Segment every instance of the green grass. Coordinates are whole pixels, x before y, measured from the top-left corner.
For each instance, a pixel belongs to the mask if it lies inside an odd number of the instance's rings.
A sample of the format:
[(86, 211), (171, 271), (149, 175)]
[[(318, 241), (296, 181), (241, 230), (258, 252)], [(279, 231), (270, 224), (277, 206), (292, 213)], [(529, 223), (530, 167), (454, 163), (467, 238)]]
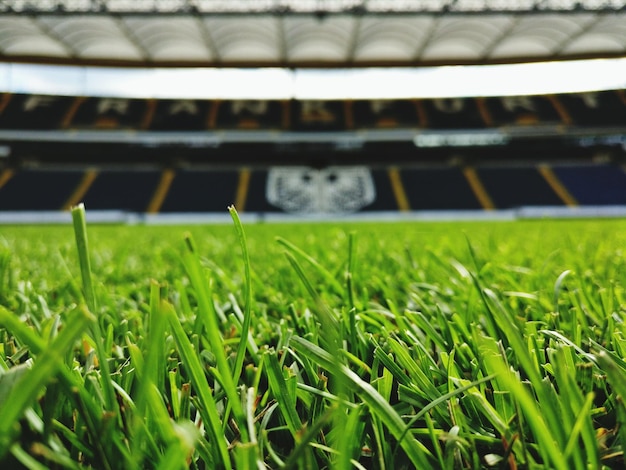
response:
[(626, 442), (626, 298), (626, 220), (435, 223), (265, 224), (242, 226), (233, 210), (233, 225), (178, 227), (85, 226), (81, 209), (74, 210), (74, 226), (3, 227), (0, 236), (0, 455), (2, 468), (207, 469), (313, 468), (570, 469), (623, 468)]

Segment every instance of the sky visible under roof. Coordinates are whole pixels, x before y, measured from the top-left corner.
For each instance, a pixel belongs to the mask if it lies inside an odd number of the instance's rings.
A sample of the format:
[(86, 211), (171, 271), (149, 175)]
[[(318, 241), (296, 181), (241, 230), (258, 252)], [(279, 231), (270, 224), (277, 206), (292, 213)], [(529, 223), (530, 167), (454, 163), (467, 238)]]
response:
[(72, 96), (93, 96), (129, 98), (184, 99), (395, 99), (530, 95), (626, 89), (626, 59), (596, 59), (590, 60), (498, 65), (409, 68), (323, 69), (305, 69), (295, 70), (275, 68), (251, 69), (187, 68), (144, 69), (23, 64), (0, 64), (0, 92)]

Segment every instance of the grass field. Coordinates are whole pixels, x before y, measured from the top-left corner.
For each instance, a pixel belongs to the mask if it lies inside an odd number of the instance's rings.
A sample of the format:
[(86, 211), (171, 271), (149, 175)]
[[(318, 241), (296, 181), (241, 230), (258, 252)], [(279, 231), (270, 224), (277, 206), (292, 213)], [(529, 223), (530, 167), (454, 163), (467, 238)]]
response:
[(241, 227), (235, 213), (232, 225), (169, 227), (88, 226), (85, 244), (81, 210), (76, 209), (74, 226), (3, 227), (0, 236), (0, 447), (2, 468), (204, 469), (223, 468), (418, 468), (587, 469), (624, 467), (626, 408), (626, 298), (626, 221), (614, 220), (438, 223), (260, 224)]

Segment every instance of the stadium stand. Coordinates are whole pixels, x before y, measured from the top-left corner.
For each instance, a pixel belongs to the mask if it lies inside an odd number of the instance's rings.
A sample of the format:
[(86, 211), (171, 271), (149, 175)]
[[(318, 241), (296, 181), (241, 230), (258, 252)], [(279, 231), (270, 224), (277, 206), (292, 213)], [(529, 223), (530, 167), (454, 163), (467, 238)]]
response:
[[(0, 209), (6, 211), (31, 210), (61, 210), (80, 200), (94, 210), (121, 210), (140, 213), (219, 212), (232, 202), (251, 212), (279, 212), (283, 209), (267, 201), (268, 172), (277, 165), (312, 167), (316, 172), (330, 165), (349, 166), (355, 161), (369, 164), (377, 197), (363, 206), (363, 211), (501, 209), (529, 206), (609, 205), (626, 203), (626, 177), (619, 162), (625, 152), (620, 132), (626, 120), (626, 102), (623, 89), (604, 92), (537, 96), (403, 100), (253, 100), (151, 100), (4, 94), (0, 102), (0, 143), (11, 148), (11, 155), (3, 160), (0, 182)], [(599, 154), (609, 161), (602, 165), (592, 161)], [(328, 181), (319, 191), (327, 190), (335, 183)]]
[(123, 65), (140, 72), (158, 67), (246, 68), (277, 67), (295, 74), (310, 68), (406, 67), (427, 69), (441, 65), (471, 65), (623, 58), (626, 54), (623, 30), (626, 12), (620, 2), (530, 0), (505, 2), (444, 0), (303, 2), (296, 0), (267, 1), (123, 2), (104, 0), (30, 2), (7, 0), (0, 3), (0, 29), (5, 33), (0, 48), (0, 63), (72, 65), (81, 92), (47, 91), (41, 80), (35, 80), (36, 95), (7, 67), (0, 79), (7, 92), (0, 94), (0, 211), (60, 211), (82, 200), (92, 210), (156, 214), (221, 212), (232, 202), (242, 211), (266, 213), (344, 208), (361, 211), (484, 210), (541, 207), (609, 206), (626, 204), (626, 94), (622, 81), (593, 92), (550, 92), (520, 96), (431, 95), (416, 88), (413, 99), (337, 99), (294, 99), (207, 99), (202, 88), (194, 96), (138, 94), (126, 99), (109, 91), (101, 94), (89, 92), (90, 70)]

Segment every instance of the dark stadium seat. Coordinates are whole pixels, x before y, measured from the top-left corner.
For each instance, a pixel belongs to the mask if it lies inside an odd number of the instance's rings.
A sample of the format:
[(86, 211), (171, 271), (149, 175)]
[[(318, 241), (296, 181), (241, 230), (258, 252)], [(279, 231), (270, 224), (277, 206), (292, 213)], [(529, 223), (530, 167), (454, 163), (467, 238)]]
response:
[(557, 110), (547, 96), (513, 96), (511, 97), (491, 97), (485, 99), (485, 106), (494, 126), (517, 125), (562, 124), (562, 119)]
[(267, 201), (266, 194), (266, 187), (268, 171), (266, 170), (254, 170), (251, 175), (249, 184), (245, 209), (249, 212), (269, 213), (282, 212), (282, 210), (272, 205)]
[(73, 191), (81, 180), (83, 173), (79, 171), (45, 170), (27, 170), (16, 171), (0, 190), (0, 210), (13, 211), (60, 210), (70, 197)]
[(236, 170), (178, 170), (175, 175), (163, 204), (160, 209), (161, 212), (216, 212), (225, 213), (229, 205), (235, 203), (236, 192), (240, 173)]
[(352, 119), (353, 127), (358, 129), (367, 128), (383, 129), (388, 128), (415, 127), (421, 125), (418, 112), (417, 100), (356, 100), (351, 103)]
[(401, 173), (405, 190), (411, 210), (424, 210), (428, 209), (443, 210), (481, 209), (480, 205), (459, 168), (421, 168), (403, 169)]
[(480, 167), (478, 172), (484, 187), (498, 209), (514, 208), (524, 206), (558, 206), (564, 204), (535, 167)]
[(450, 98), (448, 99), (435, 99), (423, 101), (427, 123), (427, 127), (438, 129), (457, 129), (480, 128), (485, 127), (486, 123), (484, 118), (481, 114), (478, 103), (475, 99), (467, 98)]
[(291, 102), (290, 119), (292, 130), (301, 131), (311, 130), (316, 131), (337, 131), (345, 129), (347, 124), (352, 118), (347, 115), (349, 108), (345, 101), (333, 100), (324, 101), (318, 100), (295, 100)]
[(150, 130), (167, 131), (195, 131), (207, 129), (209, 125), (210, 113), (214, 102), (206, 100), (157, 100), (155, 113), (149, 125)]
[(0, 114), (0, 129), (30, 129), (34, 130), (49, 129), (56, 129), (62, 126), (65, 116), (71, 108), (74, 98), (68, 97), (33, 95), (4, 95), (6, 101)]
[(398, 204), (393, 192), (389, 176), (389, 172), (388, 169), (373, 169), (371, 172), (376, 190), (376, 197), (373, 203), (367, 206), (362, 210), (366, 211), (397, 211), (399, 208)]
[(626, 204), (626, 174), (622, 166), (611, 164), (587, 164), (583, 165), (554, 166), (553, 170), (559, 178), (581, 205), (609, 205)]
[(159, 181), (160, 172), (155, 170), (100, 170), (82, 200), (89, 210), (124, 210), (132, 212), (145, 212), (147, 207)]
[(267, 100), (231, 100), (227, 101), (216, 101), (212, 103), (208, 123), (208, 128), (250, 130), (263, 129), (279, 129), (286, 126), (285, 116), (289, 116), (289, 111), (284, 108), (291, 105), (288, 101)]
[(622, 91), (605, 91), (605, 92), (566, 94), (559, 95), (559, 99), (567, 109), (571, 116), (574, 124), (588, 126), (603, 126), (608, 125), (623, 126), (626, 121), (626, 100)]
[(150, 100), (130, 99), (102, 98), (94, 98), (92, 97), (85, 100), (76, 111), (72, 121), (68, 125), (74, 128), (117, 129), (141, 129), (145, 121), (150, 120), (151, 108), (151, 104)]

